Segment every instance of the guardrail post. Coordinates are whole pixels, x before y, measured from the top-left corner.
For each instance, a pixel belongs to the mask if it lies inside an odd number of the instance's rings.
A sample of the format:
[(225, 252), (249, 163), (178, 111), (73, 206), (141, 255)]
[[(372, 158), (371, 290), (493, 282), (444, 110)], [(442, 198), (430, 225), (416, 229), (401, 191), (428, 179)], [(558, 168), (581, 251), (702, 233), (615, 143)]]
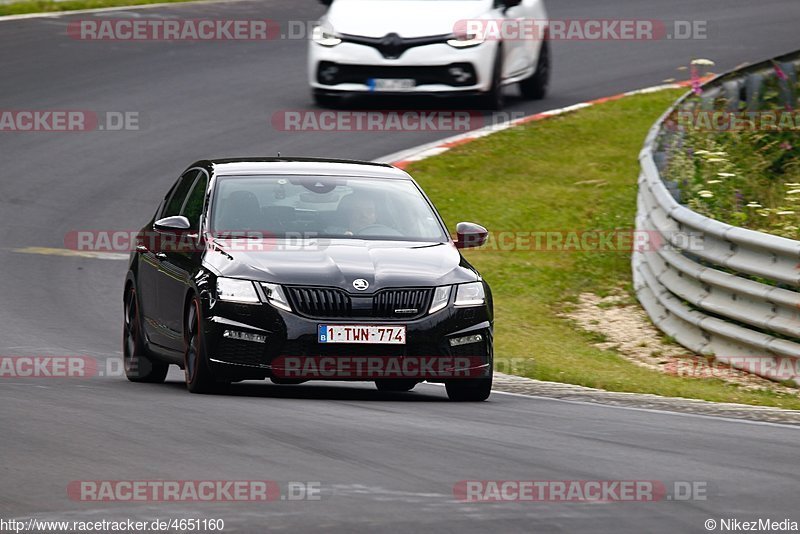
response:
[(749, 111), (757, 111), (760, 107), (762, 96), (762, 92), (764, 80), (764, 76), (759, 73), (753, 73), (746, 77), (746, 87), (747, 109)]

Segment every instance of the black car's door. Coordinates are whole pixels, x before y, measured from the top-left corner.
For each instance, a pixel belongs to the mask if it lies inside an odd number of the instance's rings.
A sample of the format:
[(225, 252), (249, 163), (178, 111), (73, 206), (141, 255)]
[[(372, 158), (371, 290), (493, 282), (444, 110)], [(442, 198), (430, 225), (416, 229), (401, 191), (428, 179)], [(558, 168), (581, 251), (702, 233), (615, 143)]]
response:
[(177, 350), (183, 350), (183, 319), (187, 286), (190, 284), (190, 278), (197, 269), (202, 256), (201, 246), (199, 242), (201, 220), (204, 208), (209, 178), (205, 170), (197, 170), (195, 179), (178, 212), (164, 216), (181, 215), (190, 221), (190, 230), (177, 240), (178, 246), (165, 248), (159, 275), (159, 309), (169, 342), (168, 347)]
[[(143, 320), (143, 329), (148, 340), (155, 343), (159, 336), (156, 325), (158, 320), (158, 305), (157, 301), (158, 293), (157, 287), (159, 267), (159, 261), (156, 255), (158, 249), (155, 245), (154, 234), (151, 221), (140, 233), (136, 247), (137, 261), (137, 274), (136, 287), (141, 316)], [(159, 218), (164, 206), (162, 201), (155, 215), (153, 222)]]
[[(149, 234), (142, 247), (138, 249), (140, 261), (139, 284), (139, 290), (145, 313), (145, 329), (150, 342), (165, 347), (171, 348), (175, 346), (174, 337), (166, 326), (165, 318), (163, 309), (162, 280), (164, 276), (164, 262), (167, 258), (165, 244), (169, 244), (170, 236), (158, 232), (153, 228), (149, 228)], [(178, 215), (199, 173), (197, 170), (190, 170), (183, 174), (173, 187), (165, 200), (165, 208), (155, 217), (159, 219), (174, 215)]]

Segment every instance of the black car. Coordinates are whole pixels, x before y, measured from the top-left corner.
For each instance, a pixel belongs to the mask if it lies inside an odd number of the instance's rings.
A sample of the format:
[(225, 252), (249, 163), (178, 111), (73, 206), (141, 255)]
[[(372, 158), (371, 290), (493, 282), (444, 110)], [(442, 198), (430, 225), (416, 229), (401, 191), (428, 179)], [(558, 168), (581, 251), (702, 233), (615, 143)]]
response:
[(383, 391), (409, 391), (420, 381), (443, 382), (451, 400), (484, 401), (491, 392), (493, 355), (493, 311), (490, 287), (457, 249), (483, 245), (488, 231), (473, 223), (459, 223), (455, 242), (429, 199), (406, 172), (386, 164), (302, 158), (200, 160), (184, 172), (167, 194), (151, 221), (140, 231), (131, 259), (124, 290), (124, 356), (127, 378), (137, 382), (164, 382), (170, 363), (183, 367), (190, 392), (211, 392), (233, 381), (270, 378), (274, 383), (299, 383), (308, 380), (371, 380)]

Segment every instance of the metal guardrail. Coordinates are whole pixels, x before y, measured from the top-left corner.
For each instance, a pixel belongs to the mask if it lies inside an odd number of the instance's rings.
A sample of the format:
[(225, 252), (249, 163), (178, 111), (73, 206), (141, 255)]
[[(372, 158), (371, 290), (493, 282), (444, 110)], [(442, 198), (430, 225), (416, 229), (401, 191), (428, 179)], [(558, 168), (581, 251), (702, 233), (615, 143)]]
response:
[[(636, 228), (660, 239), (666, 245), (633, 252), (632, 263), (634, 284), (638, 299), (656, 326), (679, 343), (696, 353), (715, 356), (716, 360), (776, 380), (790, 379), (800, 383), (800, 242), (733, 226), (705, 217), (679, 204), (675, 184), (665, 184), (660, 172), (667, 160), (666, 146), (681, 129), (665, 128), (665, 121), (677, 110), (685, 109), (691, 96), (690, 92), (677, 101), (650, 130), (641, 153)], [(778, 80), (785, 103), (795, 99), (788, 83), (795, 82), (800, 71), (800, 51), (722, 75), (704, 85), (699, 109), (713, 109), (715, 99), (725, 97), (730, 110), (738, 110), (744, 102), (747, 110), (759, 110), (765, 81), (777, 75), (774, 64), (778, 64), (789, 80)], [(685, 236), (699, 236), (702, 245), (690, 244)]]

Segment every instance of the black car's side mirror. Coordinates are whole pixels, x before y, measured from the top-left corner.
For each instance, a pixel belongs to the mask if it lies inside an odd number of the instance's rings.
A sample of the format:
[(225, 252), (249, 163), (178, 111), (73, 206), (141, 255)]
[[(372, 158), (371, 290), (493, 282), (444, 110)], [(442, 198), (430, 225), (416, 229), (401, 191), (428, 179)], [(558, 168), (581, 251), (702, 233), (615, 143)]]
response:
[(154, 223), (154, 229), (159, 232), (164, 233), (171, 233), (176, 234), (188, 231), (191, 226), (189, 220), (183, 216), (171, 216), (159, 220)]
[(333, 0), (319, 0), (320, 3), (326, 6), (330, 6), (332, 4)]
[(487, 229), (477, 224), (469, 222), (459, 222), (456, 228), (457, 238), (455, 243), (457, 247), (462, 249), (479, 247), (485, 244), (488, 238), (488, 233)]

